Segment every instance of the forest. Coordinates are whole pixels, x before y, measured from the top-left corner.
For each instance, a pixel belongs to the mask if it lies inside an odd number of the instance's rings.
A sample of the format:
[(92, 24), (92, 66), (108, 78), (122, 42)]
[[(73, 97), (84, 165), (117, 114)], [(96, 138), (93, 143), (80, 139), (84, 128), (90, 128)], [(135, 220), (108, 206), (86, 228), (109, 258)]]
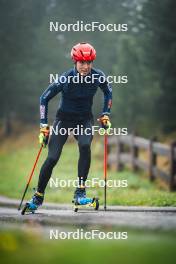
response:
[[(176, 81), (176, 43), (175, 24), (176, 2), (172, 0), (121, 0), (117, 1), (113, 0), (80, 0), (74, 1), (52, 0), (30, 0), (26, 1), (20, 0), (7, 1), (0, 0), (1, 5), (0, 14), (0, 23), (1, 27), (0, 34), (1, 41), (0, 46), (1, 61), (0, 66), (0, 80), (1, 84), (0, 93), (0, 124), (7, 134), (11, 132), (14, 122), (23, 125), (39, 125), (39, 97), (50, 83), (51, 75), (60, 74), (74, 66), (70, 58), (70, 50), (74, 44), (84, 41), (91, 43), (97, 51), (97, 58), (93, 66), (102, 70), (105, 74), (120, 77), (126, 76), (128, 82), (112, 83), (113, 91), (113, 105), (111, 115), (113, 127), (127, 127), (129, 132), (134, 130), (145, 137), (160, 134), (166, 135), (175, 132), (176, 128), (175, 116), (176, 112), (176, 91), (175, 87)], [(59, 25), (76, 25), (74, 29), (94, 22), (95, 26), (102, 24), (122, 25), (120, 30), (109, 31), (104, 29), (91, 31), (79, 30), (72, 30), (73, 26), (68, 29), (64, 27), (60, 28)], [(58, 104), (60, 94), (49, 103), (49, 119), (52, 124)], [(101, 111), (102, 106), (99, 99), (102, 95), (100, 90), (96, 96), (94, 102), (94, 114), (97, 118)], [(58, 30), (53, 30), (51, 22), (58, 23)]]

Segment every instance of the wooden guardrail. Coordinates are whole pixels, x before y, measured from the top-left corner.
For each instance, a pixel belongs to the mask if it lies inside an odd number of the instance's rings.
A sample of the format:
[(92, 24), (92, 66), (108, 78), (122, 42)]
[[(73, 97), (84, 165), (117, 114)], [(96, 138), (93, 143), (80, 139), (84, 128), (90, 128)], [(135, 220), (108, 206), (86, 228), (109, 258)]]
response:
[[(154, 181), (156, 178), (160, 178), (164, 180), (169, 186), (170, 191), (176, 191), (176, 142), (174, 142), (170, 145), (166, 145), (158, 142), (157, 143), (156, 138), (150, 140), (140, 137), (132, 135), (128, 135), (124, 136), (112, 136), (108, 138), (108, 167), (111, 167), (111, 165), (115, 165), (118, 171), (123, 170), (124, 164), (131, 164), (131, 168), (135, 173), (139, 168), (147, 172), (149, 176), (150, 181)], [(157, 156), (165, 156), (168, 160), (169, 168), (168, 172), (163, 171), (157, 164)], [(147, 150), (148, 154), (147, 156), (147, 160), (141, 160), (139, 157), (139, 150)], [(125, 149), (128, 145), (128, 150), (126, 151)]]

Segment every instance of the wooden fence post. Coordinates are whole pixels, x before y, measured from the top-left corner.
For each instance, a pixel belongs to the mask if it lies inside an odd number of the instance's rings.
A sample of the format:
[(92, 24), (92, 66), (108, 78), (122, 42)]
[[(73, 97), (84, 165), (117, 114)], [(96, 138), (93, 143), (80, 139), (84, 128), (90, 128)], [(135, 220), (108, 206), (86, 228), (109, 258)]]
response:
[(173, 142), (171, 145), (170, 161), (170, 181), (169, 185), (170, 191), (176, 191), (176, 159), (175, 154), (176, 146), (176, 142)]
[(124, 150), (124, 146), (122, 142), (120, 140), (120, 136), (117, 136), (117, 169), (116, 167), (117, 171), (119, 171), (123, 170), (124, 166), (121, 162), (120, 160), (120, 156), (121, 154)]
[(150, 181), (154, 181), (155, 180), (155, 176), (153, 172), (153, 168), (157, 165), (157, 154), (153, 152), (153, 144), (157, 139), (158, 138), (154, 137), (150, 140), (149, 145), (149, 177)]
[(134, 133), (133, 135), (132, 133), (131, 140), (131, 163), (132, 169), (134, 172), (138, 170), (138, 168), (135, 162), (135, 161), (138, 157), (139, 153), (139, 149), (136, 145), (135, 147), (135, 139), (136, 133)]

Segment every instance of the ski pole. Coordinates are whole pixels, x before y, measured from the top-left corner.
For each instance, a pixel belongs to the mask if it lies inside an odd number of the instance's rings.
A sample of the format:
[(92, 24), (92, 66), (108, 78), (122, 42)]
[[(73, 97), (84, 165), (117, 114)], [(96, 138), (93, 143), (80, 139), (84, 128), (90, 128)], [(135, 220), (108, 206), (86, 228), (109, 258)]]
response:
[[(104, 140), (104, 208), (105, 212), (107, 208), (106, 203), (107, 205), (107, 150), (108, 138), (106, 130), (105, 129)], [(102, 122), (101, 121), (100, 117), (99, 119), (97, 119), (98, 122)]]
[(42, 144), (41, 146), (38, 153), (33, 167), (31, 172), (26, 186), (21, 200), (20, 204), (18, 208), (18, 210), (20, 210), (24, 199), (26, 193), (28, 188), (34, 172), (36, 166), (40, 156), (43, 146)]
[(108, 144), (107, 135), (105, 132), (104, 139), (104, 208), (105, 212), (107, 208), (106, 203), (107, 205), (107, 142)]

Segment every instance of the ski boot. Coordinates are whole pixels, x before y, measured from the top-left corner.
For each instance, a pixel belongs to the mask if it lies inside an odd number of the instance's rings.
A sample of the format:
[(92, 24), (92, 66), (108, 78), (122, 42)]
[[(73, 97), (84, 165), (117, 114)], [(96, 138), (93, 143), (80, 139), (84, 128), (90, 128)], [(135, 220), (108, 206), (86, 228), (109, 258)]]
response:
[(24, 212), (29, 212), (33, 214), (35, 213), (35, 212), (38, 208), (38, 207), (42, 205), (44, 197), (44, 194), (37, 192), (35, 192), (35, 193), (30, 201), (26, 203), (21, 213), (23, 215), (26, 213)]
[(87, 198), (86, 196), (86, 192), (85, 187), (79, 187), (77, 188), (76, 189), (74, 194), (74, 198), (72, 202), (73, 204), (74, 202), (74, 212), (77, 212), (79, 208), (84, 208), (85, 206), (88, 207), (92, 207), (96, 210), (98, 210), (99, 206), (99, 203), (98, 198)]

